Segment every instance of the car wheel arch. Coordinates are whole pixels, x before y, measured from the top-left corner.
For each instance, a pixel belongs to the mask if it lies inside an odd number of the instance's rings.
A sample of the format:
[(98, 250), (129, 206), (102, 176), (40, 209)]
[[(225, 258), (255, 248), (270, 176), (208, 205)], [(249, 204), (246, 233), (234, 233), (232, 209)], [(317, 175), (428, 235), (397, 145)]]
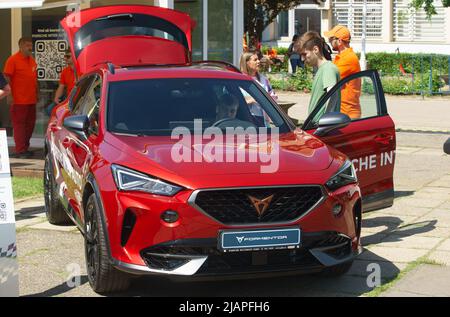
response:
[[(107, 246), (108, 256), (111, 262), (114, 262), (112, 256), (109, 236), (106, 223), (106, 219), (105, 215), (104, 208), (99, 188), (95, 178), (93, 174), (89, 174), (85, 185), (83, 191), (83, 218), (85, 219), (85, 215), (85, 211), (88, 199), (93, 193), (96, 196), (99, 209), (100, 217), (103, 227), (107, 230), (104, 230), (104, 236)], [(83, 227), (83, 235), (85, 229)], [(84, 225), (85, 221), (84, 219)]]

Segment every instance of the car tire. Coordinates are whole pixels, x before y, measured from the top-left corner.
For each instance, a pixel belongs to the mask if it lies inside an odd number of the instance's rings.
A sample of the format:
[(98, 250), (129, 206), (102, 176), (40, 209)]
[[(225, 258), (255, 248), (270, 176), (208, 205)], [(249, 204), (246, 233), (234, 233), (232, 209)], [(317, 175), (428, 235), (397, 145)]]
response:
[(98, 293), (108, 293), (124, 291), (129, 288), (131, 279), (129, 275), (114, 268), (111, 264), (109, 256), (107, 242), (105, 238), (105, 230), (100, 213), (99, 203), (95, 194), (91, 194), (87, 201), (85, 209), (85, 254), (87, 273), (89, 282), (93, 290)]
[(67, 214), (61, 202), (58, 197), (58, 194), (55, 181), (52, 161), (49, 153), (45, 156), (44, 177), (44, 188), (45, 208), (47, 219), (50, 224), (57, 225), (61, 225), (70, 224), (71, 220)]
[(353, 262), (353, 260), (351, 261), (345, 262), (337, 265), (325, 268), (321, 273), (322, 276), (329, 277), (337, 277), (343, 275), (349, 271), (352, 266)]

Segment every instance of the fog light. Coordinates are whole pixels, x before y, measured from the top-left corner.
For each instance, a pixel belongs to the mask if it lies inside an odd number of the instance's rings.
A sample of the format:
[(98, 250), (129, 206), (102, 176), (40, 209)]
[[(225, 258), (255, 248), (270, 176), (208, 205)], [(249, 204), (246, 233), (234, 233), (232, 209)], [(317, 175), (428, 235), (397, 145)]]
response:
[(161, 215), (161, 219), (165, 222), (169, 223), (173, 223), (177, 221), (179, 218), (178, 212), (169, 210), (164, 212)]
[(341, 204), (337, 204), (333, 206), (332, 211), (334, 216), (337, 216), (342, 212), (343, 208)]

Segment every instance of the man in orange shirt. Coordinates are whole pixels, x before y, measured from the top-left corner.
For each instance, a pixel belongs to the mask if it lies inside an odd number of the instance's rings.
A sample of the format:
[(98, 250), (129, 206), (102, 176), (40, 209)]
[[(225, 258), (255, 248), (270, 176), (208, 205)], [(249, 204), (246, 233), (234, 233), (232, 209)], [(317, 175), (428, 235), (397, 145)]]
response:
[[(351, 35), (347, 27), (341, 25), (337, 25), (329, 31), (324, 33), (328, 38), (333, 50), (338, 52), (338, 54), (333, 62), (339, 69), (341, 79), (345, 78), (353, 74), (361, 71), (358, 57), (350, 46)], [(361, 93), (361, 82), (359, 78), (348, 82), (344, 85), (341, 91), (341, 113), (347, 114), (352, 119), (357, 119), (361, 117), (360, 95)]]
[(11, 88), (13, 101), (10, 110), (12, 124), (16, 151), (15, 152), (15, 157), (23, 157), (27, 158), (32, 156), (32, 152), (29, 149), (29, 144), (34, 128), (36, 120), (36, 105), (38, 98), (37, 65), (32, 55), (33, 44), (31, 38), (24, 37), (19, 40), (19, 51), (7, 59), (5, 66), (4, 73), (10, 84)]
[(62, 71), (60, 77), (59, 85), (57, 90), (55, 94), (54, 102), (59, 104), (61, 98), (64, 94), (64, 90), (66, 90), (66, 97), (68, 97), (74, 86), (76, 81), (75, 76), (74, 64), (72, 59), (70, 50), (67, 50), (64, 57), (67, 65)]
[[(48, 106), (46, 110), (48, 115), (50, 116), (53, 109), (56, 105), (69, 96), (76, 82), (76, 78), (75, 73), (74, 64), (72, 59), (70, 49), (65, 52), (64, 58), (67, 65), (62, 71), (60, 75), (60, 79), (58, 88), (57, 88), (53, 102)], [(63, 97), (65, 91), (65, 98)]]

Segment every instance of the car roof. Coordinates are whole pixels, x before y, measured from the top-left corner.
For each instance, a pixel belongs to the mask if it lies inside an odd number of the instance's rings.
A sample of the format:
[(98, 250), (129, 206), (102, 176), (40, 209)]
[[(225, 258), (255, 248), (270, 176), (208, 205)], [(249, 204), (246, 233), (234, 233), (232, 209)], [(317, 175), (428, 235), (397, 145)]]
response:
[(200, 62), (200, 63), (188, 65), (157, 65), (122, 67), (116, 68), (112, 65), (106, 65), (110, 67), (101, 67), (106, 74), (107, 80), (111, 82), (116, 81), (136, 80), (143, 79), (172, 78), (208, 78), (223, 79), (246, 80), (252, 80), (249, 76), (243, 74), (236, 68), (230, 64), (219, 62)]

